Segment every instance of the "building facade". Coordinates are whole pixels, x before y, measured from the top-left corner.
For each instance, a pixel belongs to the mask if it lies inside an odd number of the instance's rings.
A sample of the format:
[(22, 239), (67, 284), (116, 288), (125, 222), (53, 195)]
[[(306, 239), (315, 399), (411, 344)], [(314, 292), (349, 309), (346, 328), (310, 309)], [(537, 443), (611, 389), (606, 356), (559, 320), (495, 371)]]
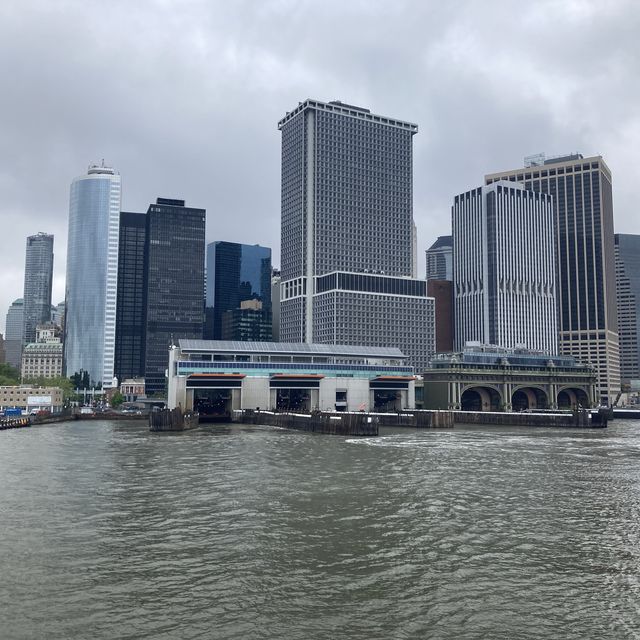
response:
[(70, 376), (82, 370), (88, 372), (91, 380), (105, 388), (112, 387), (114, 372), (114, 361), (120, 205), (121, 201), (121, 178), (111, 167), (91, 165), (87, 174), (76, 178), (71, 184), (70, 197), (66, 284), (64, 357), (66, 375)]
[(36, 337), (35, 342), (26, 344), (23, 349), (21, 374), (23, 381), (38, 378), (55, 378), (63, 375), (63, 351), (62, 336), (60, 328), (52, 322), (44, 325), (39, 325), (36, 329)]
[(426, 252), (426, 280), (444, 280), (453, 281), (453, 240), (452, 236), (439, 236), (437, 239)]
[(528, 190), (549, 194), (553, 197), (556, 226), (557, 297), (560, 353), (573, 356), (579, 361), (594, 364), (598, 375), (598, 390), (602, 403), (612, 403), (620, 389), (620, 355), (617, 323), (612, 190), (611, 173), (601, 156), (584, 158), (580, 153), (567, 156), (547, 159), (542, 155), (526, 159), (524, 168), (487, 175), (484, 179), (488, 185), (503, 180), (520, 183)]
[(21, 385), (19, 386), (0, 386), (0, 409), (15, 408), (19, 408), (25, 413), (37, 413), (41, 411), (56, 413), (62, 410), (63, 406), (63, 390), (57, 387), (39, 387), (28, 385)]
[(617, 299), (617, 312), (620, 352), (621, 379), (623, 383), (629, 384), (631, 380), (640, 380), (640, 235), (622, 234), (615, 234), (616, 289)]
[[(249, 245), (219, 241), (211, 243), (207, 246), (207, 264), (206, 323), (205, 336), (210, 339), (240, 340), (255, 339), (248, 336), (263, 336), (259, 339), (270, 341), (272, 337), (271, 322), (271, 249), (257, 245)], [(260, 303), (260, 314), (254, 308), (252, 313), (240, 313), (242, 303), (253, 300)], [(250, 310), (245, 304), (245, 310)]]
[[(415, 124), (373, 114), (369, 110), (342, 103), (305, 100), (277, 124), (282, 133), (282, 162), (280, 339), (286, 342), (331, 343), (351, 343), (400, 348), (418, 368), (425, 364), (434, 347), (433, 328), (433, 301), (424, 294), (402, 293), (421, 289), (425, 282), (413, 279), (415, 264), (415, 229), (413, 221), (413, 168), (412, 139), (418, 128)], [(384, 323), (383, 317), (397, 317), (399, 324)]]
[(455, 325), (454, 322), (454, 309), (453, 282), (449, 280), (438, 280), (432, 279), (427, 281), (427, 296), (434, 298), (435, 308), (435, 349), (437, 353), (448, 352), (453, 351)]
[(205, 209), (186, 207), (184, 200), (157, 198), (156, 203), (149, 206), (146, 218), (144, 285), (145, 295), (145, 333), (144, 350), (145, 364), (144, 375), (147, 395), (162, 394), (166, 388), (166, 374), (170, 344), (181, 338), (201, 339), (203, 335), (204, 311), (205, 219)]
[(230, 417), (232, 410), (253, 409), (308, 412), (318, 408), (324, 411), (393, 411), (414, 407), (415, 383), (412, 367), (408, 365), (407, 357), (397, 349), (392, 348), (296, 343), (207, 341), (203, 340), (182, 340), (170, 352), (168, 406), (198, 410), (201, 419), (209, 417)]
[(54, 235), (39, 233), (27, 238), (26, 249), (24, 285), (24, 326), (23, 339), (25, 343), (32, 343), (36, 341), (36, 327), (49, 321), (51, 316), (51, 304), (53, 269), (53, 263), (54, 257), (53, 253)]
[(115, 357), (114, 373), (118, 380), (143, 377), (145, 364), (144, 354), (145, 336), (145, 280), (144, 276), (147, 216), (143, 213), (121, 212), (120, 216), (116, 324)]
[(505, 349), (526, 348), (552, 354), (557, 354), (556, 284), (553, 205), (551, 195), (525, 190), (522, 185), (501, 181), (466, 192), (455, 197), (452, 212), (452, 224), (454, 248), (455, 349), (461, 350), (467, 342), (497, 345)]
[(24, 343), (24, 303), (22, 298), (14, 300), (7, 312), (5, 330), (5, 361), (20, 371), (22, 356), (22, 351)]

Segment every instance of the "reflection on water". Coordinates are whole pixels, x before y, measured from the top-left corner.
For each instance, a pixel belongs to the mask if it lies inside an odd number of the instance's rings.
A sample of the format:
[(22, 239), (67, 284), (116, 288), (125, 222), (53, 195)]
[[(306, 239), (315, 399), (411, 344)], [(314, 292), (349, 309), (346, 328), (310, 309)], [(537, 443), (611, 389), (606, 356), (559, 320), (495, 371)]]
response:
[(640, 638), (640, 424), (616, 422), (609, 430), (588, 431), (458, 428), (452, 431), (385, 430), (377, 439), (347, 439), (264, 428), (213, 425), (182, 434), (149, 434), (141, 423), (76, 423), (0, 433), (0, 638), (452, 638)]

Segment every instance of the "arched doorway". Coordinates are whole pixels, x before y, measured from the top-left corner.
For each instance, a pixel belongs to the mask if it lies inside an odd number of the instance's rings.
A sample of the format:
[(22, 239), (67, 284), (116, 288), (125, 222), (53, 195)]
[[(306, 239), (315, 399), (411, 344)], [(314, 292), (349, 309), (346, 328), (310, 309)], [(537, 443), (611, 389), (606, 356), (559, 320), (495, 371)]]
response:
[(559, 391), (557, 402), (559, 409), (573, 409), (578, 406), (589, 409), (590, 405), (588, 395), (583, 388), (566, 388)]
[(547, 394), (541, 389), (534, 387), (523, 387), (514, 391), (511, 402), (513, 411), (533, 410), (538, 409), (544, 409), (548, 408), (548, 401)]
[(463, 392), (461, 398), (461, 409), (464, 411), (501, 411), (501, 397), (498, 391), (490, 387), (470, 387)]

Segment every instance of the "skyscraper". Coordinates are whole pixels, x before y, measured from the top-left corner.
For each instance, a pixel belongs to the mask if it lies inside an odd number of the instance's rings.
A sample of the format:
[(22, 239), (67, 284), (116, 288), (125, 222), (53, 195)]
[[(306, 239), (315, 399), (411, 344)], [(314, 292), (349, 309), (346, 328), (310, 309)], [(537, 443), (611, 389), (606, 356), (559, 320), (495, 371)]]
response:
[(617, 309), (620, 351), (621, 378), (623, 382), (627, 383), (631, 380), (640, 380), (640, 235), (622, 234), (615, 234), (616, 287), (617, 293)]
[(111, 167), (91, 165), (87, 174), (76, 178), (72, 183), (70, 193), (69, 224), (67, 259), (64, 354), (66, 375), (70, 376), (81, 370), (87, 371), (93, 383), (102, 384), (103, 388), (111, 387), (114, 373), (114, 357), (120, 204), (121, 200), (121, 178)]
[(282, 133), (281, 304), (281, 340), (287, 342), (316, 342), (398, 347), (411, 357), (413, 366), (424, 368), (434, 348), (433, 299), (426, 296), (426, 281), (412, 279), (415, 262), (413, 212), (412, 140), (418, 125), (373, 114), (369, 110), (342, 103), (305, 100), (277, 124)]
[(24, 343), (24, 303), (22, 298), (15, 300), (8, 309), (6, 317), (5, 340), (5, 361), (17, 369), (21, 370), (22, 350)]
[(146, 219), (144, 286), (145, 294), (145, 377), (147, 394), (162, 393), (165, 388), (165, 374), (168, 364), (168, 350), (172, 342), (180, 338), (203, 339), (204, 305), (205, 221), (205, 209), (186, 208), (184, 200), (157, 198), (156, 203), (149, 206)]
[(439, 236), (437, 239), (426, 252), (426, 280), (453, 280), (453, 241), (452, 236)]
[(526, 158), (524, 168), (487, 175), (485, 179), (487, 184), (502, 180), (522, 183), (526, 189), (553, 195), (556, 225), (557, 300), (559, 324), (559, 349), (561, 354), (574, 356), (579, 361), (590, 363), (596, 368), (598, 379), (598, 391), (602, 402), (613, 402), (620, 388), (620, 358), (617, 322), (611, 173), (601, 156), (585, 158), (579, 153), (550, 159), (542, 155)]
[(144, 357), (145, 323), (144, 315), (145, 305), (145, 280), (144, 276), (146, 231), (147, 217), (144, 213), (121, 212), (120, 216), (116, 321), (115, 359), (114, 372), (120, 383), (126, 379), (144, 377), (145, 361)]
[[(271, 340), (271, 249), (257, 245), (249, 245), (220, 241), (207, 245), (207, 291), (206, 295), (207, 319), (206, 337), (212, 339), (245, 340)], [(255, 300), (261, 303), (260, 308), (246, 308), (241, 313), (241, 302)], [(227, 322), (222, 322), (226, 313), (236, 317), (227, 317)], [(239, 333), (242, 322), (247, 326)], [(228, 327), (228, 331), (223, 331), (223, 325)]]
[(27, 237), (26, 248), (24, 287), (24, 326), (23, 339), (25, 343), (33, 343), (36, 339), (36, 329), (37, 325), (48, 322), (51, 314), (51, 304), (53, 265), (53, 248), (54, 236), (43, 233)]
[(557, 354), (557, 336), (555, 278), (554, 214), (551, 196), (526, 190), (521, 185), (510, 182), (497, 182), (456, 196), (452, 210), (456, 348), (462, 350), (467, 342), (480, 342), (510, 349), (525, 348), (553, 354)]

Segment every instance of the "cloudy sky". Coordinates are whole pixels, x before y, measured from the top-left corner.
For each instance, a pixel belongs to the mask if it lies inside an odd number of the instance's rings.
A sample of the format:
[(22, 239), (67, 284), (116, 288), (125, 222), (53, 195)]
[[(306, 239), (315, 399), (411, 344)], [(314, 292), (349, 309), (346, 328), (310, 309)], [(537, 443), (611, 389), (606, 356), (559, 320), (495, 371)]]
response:
[(0, 255), (0, 329), (10, 301), (22, 296), (25, 237), (41, 231), (55, 234), (54, 303), (63, 300), (69, 187), (72, 179), (103, 158), (123, 175), (123, 210), (144, 211), (157, 196), (183, 198), (190, 205), (207, 208), (207, 239), (257, 243), (274, 248), (274, 266), (279, 264), (280, 137), (275, 123), (302, 99), (341, 100), (420, 124), (420, 132), (414, 139), (414, 209), (421, 253), (437, 236), (449, 232), (451, 196), (480, 184), (485, 173), (521, 166), (523, 156), (539, 152), (555, 155), (573, 151), (603, 156), (613, 172), (615, 221), (617, 232), (640, 233), (640, 217), (634, 194), (639, 180), (640, 118), (640, 4), (635, 0), (539, 0), (528, 3), (511, 0), (109, 0), (3, 0), (0, 4), (0, 211), (3, 240)]

